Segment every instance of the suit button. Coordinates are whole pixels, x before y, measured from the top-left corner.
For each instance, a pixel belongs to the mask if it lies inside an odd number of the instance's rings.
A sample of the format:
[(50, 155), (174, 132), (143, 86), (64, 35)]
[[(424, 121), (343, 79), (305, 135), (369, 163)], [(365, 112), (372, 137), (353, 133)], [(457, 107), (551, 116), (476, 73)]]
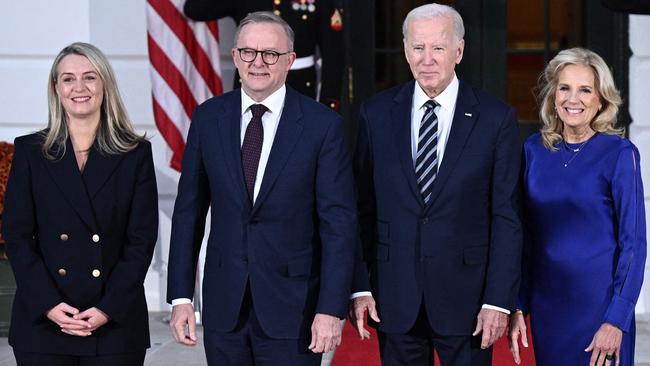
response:
[(66, 276), (67, 272), (65, 269), (62, 268), (58, 270), (58, 274), (63, 277), (64, 276)]
[(311, 82), (308, 81), (305, 83), (306, 87), (310, 87), (311, 86)]
[(98, 234), (94, 234), (93, 236), (92, 234), (92, 241), (96, 243), (98, 243), (100, 240), (100, 236)]
[(70, 237), (66, 234), (64, 233), (60, 235), (60, 240), (63, 241), (67, 241), (69, 238)]
[(308, 19), (308, 15), (304, 14), (302, 16), (302, 20), (307, 20)]
[(100, 276), (101, 274), (101, 273), (98, 269), (94, 269), (92, 272), (92, 276), (96, 278)]

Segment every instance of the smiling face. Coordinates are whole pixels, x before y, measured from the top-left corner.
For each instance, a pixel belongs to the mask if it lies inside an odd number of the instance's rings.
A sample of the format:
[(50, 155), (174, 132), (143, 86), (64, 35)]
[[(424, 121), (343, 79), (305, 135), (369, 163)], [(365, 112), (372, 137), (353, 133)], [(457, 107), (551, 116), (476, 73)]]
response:
[(95, 119), (99, 121), (100, 115), (100, 111), (103, 99), (103, 83), (97, 71), (87, 58), (80, 55), (71, 54), (61, 59), (57, 68), (56, 91), (67, 117), (68, 121), (82, 119)]
[(428, 96), (432, 98), (438, 95), (450, 84), (453, 79), (455, 67), (462, 59), (465, 41), (457, 39), (454, 29), (453, 22), (449, 17), (440, 16), (430, 19), (417, 19), (409, 22), (407, 34), (404, 43), (405, 56), (415, 79)]
[(602, 106), (601, 98), (595, 85), (595, 75), (591, 67), (583, 65), (568, 65), (559, 73), (558, 82), (555, 92), (555, 100), (554, 105), (558, 115), (565, 127), (577, 131), (583, 131), (588, 128), (590, 128), (590, 124)]
[(278, 89), (285, 83), (288, 72), (296, 56), (293, 51), (281, 56), (274, 65), (268, 65), (263, 62), (261, 54), (258, 53), (252, 62), (245, 62), (240, 58), (238, 48), (248, 48), (260, 51), (274, 51), (280, 53), (288, 52), (288, 38), (281, 25), (269, 22), (247, 24), (243, 27), (236, 42), (236, 46), (232, 50), (233, 61), (238, 70), (241, 80), (242, 87), (248, 96), (258, 102), (262, 101)]

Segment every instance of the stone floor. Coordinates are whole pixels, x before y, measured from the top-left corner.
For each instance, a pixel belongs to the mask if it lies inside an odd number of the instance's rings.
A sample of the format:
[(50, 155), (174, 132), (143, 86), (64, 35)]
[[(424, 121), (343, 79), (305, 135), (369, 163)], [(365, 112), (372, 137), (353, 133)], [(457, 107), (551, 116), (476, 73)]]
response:
[[(151, 341), (152, 346), (148, 351), (145, 362), (145, 366), (175, 366), (179, 365), (190, 366), (197, 366), (206, 364), (202, 343), (194, 347), (187, 347), (176, 344), (171, 337), (168, 326), (163, 320), (167, 313), (150, 313)], [(650, 321), (638, 322), (637, 329), (636, 361), (635, 366), (650, 366)], [(7, 342), (7, 338), (0, 338), (0, 366), (16, 366), (11, 349)], [(199, 338), (202, 339), (202, 335), (199, 330)]]

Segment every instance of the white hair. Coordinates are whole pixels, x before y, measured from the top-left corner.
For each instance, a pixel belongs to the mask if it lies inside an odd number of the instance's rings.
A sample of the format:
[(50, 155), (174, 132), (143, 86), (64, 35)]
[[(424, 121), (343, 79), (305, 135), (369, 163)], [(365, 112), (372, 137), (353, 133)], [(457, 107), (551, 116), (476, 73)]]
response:
[(461, 15), (452, 7), (447, 5), (432, 3), (417, 7), (410, 11), (404, 20), (402, 29), (403, 33), (403, 38), (406, 43), (409, 23), (414, 20), (432, 19), (439, 17), (446, 17), (452, 20), (453, 24), (457, 43), (458, 42), (463, 39), (465, 32), (464, 25)]

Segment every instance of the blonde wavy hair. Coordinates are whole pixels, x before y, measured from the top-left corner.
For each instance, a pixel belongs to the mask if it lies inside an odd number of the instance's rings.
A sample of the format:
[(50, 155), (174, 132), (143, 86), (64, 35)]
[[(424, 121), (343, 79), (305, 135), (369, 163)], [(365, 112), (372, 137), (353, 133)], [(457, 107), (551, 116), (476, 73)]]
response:
[(134, 149), (145, 137), (136, 133), (127, 114), (118, 89), (114, 73), (105, 55), (96, 47), (88, 43), (76, 42), (64, 48), (56, 57), (51, 68), (48, 81), (48, 128), (42, 131), (43, 138), (42, 151), (45, 157), (51, 160), (61, 159), (66, 151), (66, 142), (69, 135), (65, 110), (56, 89), (58, 78), (58, 67), (62, 59), (69, 55), (78, 55), (86, 57), (96, 70), (103, 83), (103, 98), (100, 115), (100, 122), (96, 133), (94, 145), (103, 154), (120, 154)]
[(541, 136), (544, 146), (551, 151), (558, 151), (557, 144), (563, 140), (562, 134), (564, 127), (563, 123), (559, 118), (555, 109), (555, 94), (557, 87), (560, 73), (567, 65), (581, 65), (590, 67), (594, 74), (596, 92), (600, 96), (602, 107), (590, 123), (590, 127), (595, 131), (603, 133), (622, 136), (625, 129), (616, 127), (618, 109), (622, 102), (620, 94), (615, 85), (610, 69), (602, 58), (594, 52), (587, 49), (577, 47), (560, 51), (549, 63), (539, 78), (539, 88), (538, 99), (541, 106), (539, 114), (542, 123)]

